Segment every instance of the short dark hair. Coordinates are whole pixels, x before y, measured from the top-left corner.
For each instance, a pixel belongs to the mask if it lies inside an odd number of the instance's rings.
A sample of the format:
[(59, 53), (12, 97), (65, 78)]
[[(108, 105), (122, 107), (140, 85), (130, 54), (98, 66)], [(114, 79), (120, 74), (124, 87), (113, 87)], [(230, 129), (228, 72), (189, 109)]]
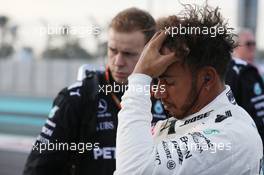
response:
[(112, 20), (110, 24), (110, 27), (119, 32), (128, 32), (141, 31), (145, 36), (146, 42), (148, 42), (154, 34), (156, 31), (156, 27), (155, 29), (156, 24), (154, 18), (147, 12), (143, 10), (133, 7), (124, 10), (118, 13)]
[(218, 7), (213, 9), (207, 5), (200, 7), (196, 5), (185, 4), (183, 13), (177, 17), (178, 16), (170, 16), (165, 19), (163, 17), (162, 21), (158, 22), (158, 29), (167, 29), (167, 31), (169, 27), (177, 27), (178, 29), (182, 27), (189, 29), (193, 28), (194, 29), (208, 29), (215, 28), (218, 32), (221, 27), (221, 33), (217, 32), (214, 37), (209, 33), (196, 33), (186, 32), (183, 34), (178, 34), (174, 36), (168, 36), (164, 42), (163, 46), (167, 47), (173, 51), (175, 51), (176, 56), (182, 59), (185, 64), (190, 68), (192, 72), (197, 72), (201, 68), (208, 66), (212, 66), (217, 72), (222, 81), (224, 80), (228, 65), (231, 59), (231, 54), (234, 47), (235, 47), (233, 38), (234, 34), (230, 32), (231, 28), (228, 28), (221, 15)]

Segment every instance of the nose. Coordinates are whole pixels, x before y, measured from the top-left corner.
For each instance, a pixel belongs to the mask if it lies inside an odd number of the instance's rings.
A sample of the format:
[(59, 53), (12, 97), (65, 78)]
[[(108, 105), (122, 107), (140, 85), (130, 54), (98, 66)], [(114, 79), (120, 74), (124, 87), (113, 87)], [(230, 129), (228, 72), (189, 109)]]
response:
[(122, 53), (118, 53), (115, 57), (115, 62), (113, 63), (117, 66), (124, 66), (125, 64), (124, 57), (123, 59)]
[(155, 95), (154, 93), (155, 98), (159, 99), (163, 99), (167, 98), (168, 95), (167, 94), (165, 81), (163, 80), (159, 80), (158, 83), (158, 89), (155, 93)]

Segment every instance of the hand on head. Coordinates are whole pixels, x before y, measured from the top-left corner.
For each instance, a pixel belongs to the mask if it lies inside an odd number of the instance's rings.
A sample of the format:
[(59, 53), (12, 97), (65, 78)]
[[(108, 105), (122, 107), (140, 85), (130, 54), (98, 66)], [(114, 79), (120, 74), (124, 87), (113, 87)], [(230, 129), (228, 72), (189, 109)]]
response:
[(156, 33), (145, 47), (135, 68), (133, 72), (134, 73), (140, 73), (148, 75), (152, 77), (157, 77), (163, 73), (167, 68), (169, 66), (176, 61), (175, 54), (174, 52), (171, 52), (163, 56), (160, 52), (162, 45), (167, 36), (164, 31), (161, 31)]

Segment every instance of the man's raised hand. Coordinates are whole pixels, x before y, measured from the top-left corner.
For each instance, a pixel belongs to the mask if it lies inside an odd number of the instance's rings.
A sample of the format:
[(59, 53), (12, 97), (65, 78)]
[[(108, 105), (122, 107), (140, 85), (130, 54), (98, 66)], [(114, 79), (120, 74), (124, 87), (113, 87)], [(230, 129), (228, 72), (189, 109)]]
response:
[(169, 54), (163, 55), (160, 52), (162, 45), (167, 36), (164, 31), (161, 31), (156, 33), (145, 47), (141, 55), (139, 60), (134, 69), (133, 73), (140, 73), (148, 75), (152, 77), (152, 78), (157, 77), (163, 73), (167, 68), (171, 64), (176, 61), (175, 55), (174, 52), (170, 52)]

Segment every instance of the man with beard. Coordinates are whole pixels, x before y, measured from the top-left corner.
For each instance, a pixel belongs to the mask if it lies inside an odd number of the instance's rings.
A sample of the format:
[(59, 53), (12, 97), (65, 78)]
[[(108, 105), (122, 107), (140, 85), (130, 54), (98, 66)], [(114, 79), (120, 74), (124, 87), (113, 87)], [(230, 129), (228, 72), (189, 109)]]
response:
[[(128, 79), (128, 89), (122, 98), (121, 104), (122, 108), (118, 115), (117, 146), (116, 152), (117, 164), (115, 175), (125, 175), (129, 174), (140, 175), (156, 175), (160, 174), (187, 175), (193, 174), (212, 175), (223, 175), (246, 174), (253, 175), (261, 173), (262, 157), (262, 143), (254, 122), (246, 111), (236, 104), (229, 86), (224, 83), (226, 70), (231, 57), (231, 53), (234, 46), (232, 36), (221, 16), (217, 8), (213, 10), (207, 6), (201, 8), (197, 6), (185, 5), (185, 10), (180, 17), (173, 16), (163, 19), (161, 28), (166, 30), (155, 34), (144, 50), (132, 74)], [(150, 124), (152, 119), (150, 95), (139, 88), (135, 91), (134, 86), (143, 87), (150, 84), (151, 79), (159, 76), (159, 86), (165, 88), (165, 91), (158, 91), (155, 96), (160, 98), (172, 117), (164, 121), (157, 123), (153, 132), (150, 131)], [(208, 32), (197, 33), (203, 30), (214, 28), (218, 31), (214, 37)], [(177, 33), (180, 29), (186, 28), (185, 32)], [(195, 29), (196, 33), (190, 30)]]
[[(146, 43), (148, 42), (155, 32), (155, 22), (152, 16), (148, 13), (142, 10), (135, 8), (129, 8), (119, 13), (112, 19), (109, 30), (108, 49), (108, 61), (106, 71), (102, 72), (87, 72), (86, 77), (83, 81), (78, 82), (61, 91), (55, 100), (48, 119), (43, 127), (41, 132), (28, 158), (23, 175), (64, 175), (68, 174), (81, 175), (87, 174), (106, 175), (112, 175), (115, 168), (115, 146), (117, 123), (117, 114), (120, 109), (120, 99), (124, 91), (124, 87), (127, 83), (127, 78), (132, 72)], [(153, 122), (166, 118), (161, 102), (153, 99)], [(114, 91), (115, 86), (119, 88), (119, 91)]]

